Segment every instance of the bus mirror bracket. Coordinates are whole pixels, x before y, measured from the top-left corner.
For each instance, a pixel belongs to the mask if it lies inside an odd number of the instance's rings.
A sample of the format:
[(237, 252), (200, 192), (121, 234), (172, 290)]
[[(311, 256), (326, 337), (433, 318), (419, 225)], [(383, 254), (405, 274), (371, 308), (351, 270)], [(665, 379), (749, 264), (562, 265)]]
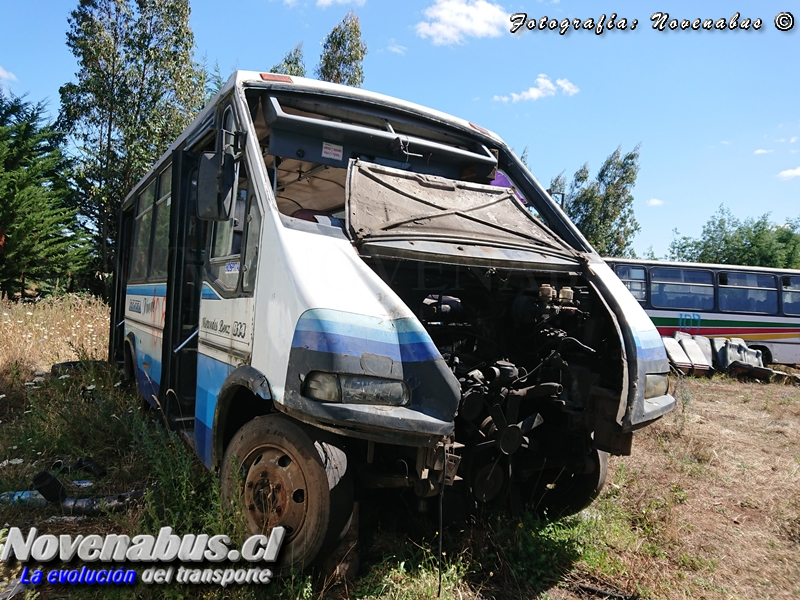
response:
[(205, 152), (201, 154), (198, 168), (197, 189), (197, 215), (199, 219), (214, 221), (225, 221), (229, 219), (234, 190), (235, 170), (234, 157), (229, 153)]

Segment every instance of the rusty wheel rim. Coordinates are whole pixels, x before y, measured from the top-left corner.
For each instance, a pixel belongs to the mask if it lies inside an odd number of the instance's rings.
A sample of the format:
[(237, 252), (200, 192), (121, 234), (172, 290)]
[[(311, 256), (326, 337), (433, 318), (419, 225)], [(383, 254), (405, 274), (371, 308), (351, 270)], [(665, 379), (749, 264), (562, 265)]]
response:
[(286, 528), (287, 541), (293, 539), (302, 528), (306, 518), (308, 507), (307, 491), (308, 487), (301, 463), (282, 447), (263, 447), (254, 451), (249, 466), (243, 465), (246, 469), (243, 498), (250, 530), (267, 533), (276, 526), (282, 526)]

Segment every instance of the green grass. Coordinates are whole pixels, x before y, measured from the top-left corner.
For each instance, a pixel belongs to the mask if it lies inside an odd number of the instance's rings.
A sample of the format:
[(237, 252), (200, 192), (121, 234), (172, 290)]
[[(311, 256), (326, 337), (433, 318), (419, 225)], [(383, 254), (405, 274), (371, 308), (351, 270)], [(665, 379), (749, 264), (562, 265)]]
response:
[[(22, 464), (5, 466), (0, 473), (0, 492), (30, 489), (33, 475), (49, 468), (58, 459), (69, 465), (80, 457), (89, 456), (107, 468), (108, 474), (101, 479), (84, 473), (58, 476), (67, 485), (69, 494), (77, 496), (114, 494), (136, 489), (145, 489), (144, 499), (124, 512), (88, 518), (70, 528), (69, 533), (124, 533), (131, 536), (144, 533), (156, 534), (161, 527), (170, 526), (177, 533), (228, 534), (234, 541), (244, 539), (241, 522), (223, 510), (217, 476), (206, 470), (175, 432), (166, 430), (153, 412), (140, 413), (138, 400), (133, 392), (118, 385), (120, 375), (112, 367), (99, 363), (87, 363), (87, 369), (73, 371), (65, 379), (49, 378), (40, 382), (21, 399), (23, 408), (18, 416), (0, 426), (0, 448), (6, 449), (6, 458), (22, 458)], [(172, 598), (201, 596), (218, 597), (219, 586), (136, 586), (137, 596), (144, 598)], [(311, 577), (303, 575), (282, 579), (266, 588), (270, 595), (279, 598), (311, 598)], [(59, 512), (55, 507), (39, 508), (2, 506), (4, 522), (25, 528), (26, 523), (41, 521)], [(122, 589), (70, 588), (70, 595), (97, 597), (128, 597), (130, 592)], [(239, 598), (255, 597), (255, 589), (232, 586), (223, 592), (222, 597)], [(69, 481), (76, 478), (93, 480), (95, 484), (89, 492), (70, 487)], [(13, 574), (7, 565), (0, 565), (0, 580)]]

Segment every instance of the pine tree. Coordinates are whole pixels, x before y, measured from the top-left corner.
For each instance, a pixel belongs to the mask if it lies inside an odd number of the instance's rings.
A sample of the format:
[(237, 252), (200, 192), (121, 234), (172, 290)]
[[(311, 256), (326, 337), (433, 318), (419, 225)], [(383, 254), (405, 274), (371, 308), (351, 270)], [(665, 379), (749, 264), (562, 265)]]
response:
[(0, 296), (14, 297), (18, 293), (22, 296), (30, 289), (45, 291), (59, 280), (65, 288), (75, 274), (83, 270), (88, 262), (88, 248), (85, 239), (78, 232), (75, 211), (67, 207), (71, 192), (67, 184), (66, 173), (68, 164), (62, 152), (63, 136), (59, 135), (52, 126), (43, 122), (44, 104), (30, 104), (17, 96), (5, 96), (0, 90)]
[(363, 84), (363, 60), (367, 52), (367, 46), (361, 39), (361, 31), (358, 17), (351, 11), (345, 17), (342, 22), (332, 29), (323, 42), (323, 49), (319, 64), (316, 69), (316, 73), (319, 79), (330, 82), (359, 87)]

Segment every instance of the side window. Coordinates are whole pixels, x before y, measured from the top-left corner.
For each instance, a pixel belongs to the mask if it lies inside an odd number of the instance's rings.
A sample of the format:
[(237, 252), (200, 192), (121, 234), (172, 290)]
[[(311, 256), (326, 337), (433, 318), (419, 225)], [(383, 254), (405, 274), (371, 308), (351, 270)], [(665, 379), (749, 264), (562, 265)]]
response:
[(616, 267), (616, 273), (626, 286), (637, 301), (644, 304), (646, 300), (646, 292), (645, 269), (642, 267), (620, 265)]
[(778, 295), (776, 278), (772, 275), (751, 273), (742, 273), (724, 272), (719, 275), (720, 310), (734, 312), (740, 312), (770, 314), (777, 314)]
[(784, 313), (787, 315), (800, 315), (800, 276), (784, 276), (782, 280), (783, 286), (783, 303)]
[(650, 294), (651, 304), (657, 308), (667, 308), (701, 310), (714, 310), (714, 289), (712, 272), (692, 269), (664, 268), (652, 268), (650, 274)]
[[(244, 227), (244, 211), (246, 196), (246, 189), (243, 196), (238, 188), (235, 192), (230, 218), (226, 221), (215, 222), (212, 240), (209, 264), (209, 274), (213, 282), (222, 289), (231, 292), (237, 289), (240, 276), (241, 243)], [(227, 154), (233, 154), (233, 133), (236, 129), (235, 116), (232, 107), (228, 106), (223, 113), (222, 124), (218, 139), (218, 150)], [(242, 164), (236, 163), (236, 170), (240, 169)]]
[(137, 213), (134, 228), (133, 252), (131, 258), (132, 263), (131, 280), (144, 279), (148, 276), (148, 270), (151, 234), (156, 181), (154, 180), (139, 196), (137, 202)]
[[(211, 280), (224, 291), (235, 293), (239, 288), (240, 280), (243, 293), (252, 293), (254, 288), (261, 222), (261, 215), (250, 184), (246, 163), (241, 152), (236, 157), (236, 186), (230, 218), (226, 221), (215, 222), (213, 230), (208, 269)], [(233, 111), (229, 106), (224, 113), (222, 129), (220, 133), (221, 150), (227, 153), (234, 153), (234, 133), (236, 125)]]
[(243, 236), (246, 222), (245, 217), (245, 210), (247, 195), (247, 188), (237, 190), (234, 204), (231, 211), (231, 218), (227, 221), (216, 223), (209, 263), (209, 271), (213, 281), (226, 290), (233, 291), (237, 288), (239, 279)]
[(155, 219), (153, 245), (153, 253), (150, 278), (165, 278), (167, 274), (169, 243), (170, 211), (171, 205), (172, 169), (169, 165), (161, 174), (159, 180), (158, 193), (159, 197), (155, 206)]

